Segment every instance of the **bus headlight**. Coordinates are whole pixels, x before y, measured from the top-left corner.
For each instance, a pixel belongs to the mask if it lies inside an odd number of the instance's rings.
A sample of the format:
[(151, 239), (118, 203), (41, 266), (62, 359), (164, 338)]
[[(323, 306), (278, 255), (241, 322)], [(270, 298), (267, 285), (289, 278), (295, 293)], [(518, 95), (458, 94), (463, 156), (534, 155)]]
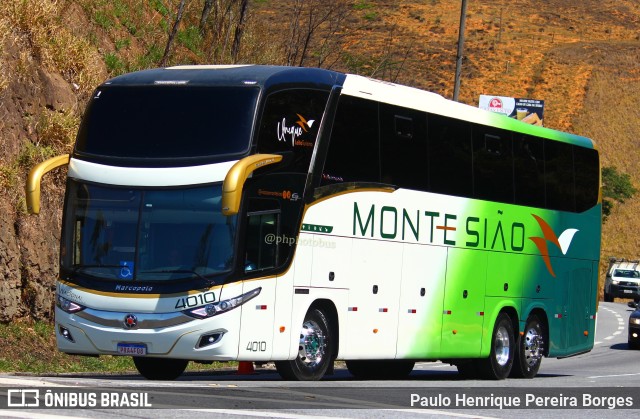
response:
[(58, 295), (57, 299), (56, 304), (59, 308), (67, 313), (74, 313), (85, 309), (87, 307), (85, 307)]
[(261, 292), (261, 288), (257, 288), (242, 295), (200, 307), (183, 311), (184, 314), (197, 318), (208, 318), (232, 310), (237, 307), (256, 297)]
[(639, 325), (640, 325), (640, 318), (630, 318), (629, 321), (630, 324)]

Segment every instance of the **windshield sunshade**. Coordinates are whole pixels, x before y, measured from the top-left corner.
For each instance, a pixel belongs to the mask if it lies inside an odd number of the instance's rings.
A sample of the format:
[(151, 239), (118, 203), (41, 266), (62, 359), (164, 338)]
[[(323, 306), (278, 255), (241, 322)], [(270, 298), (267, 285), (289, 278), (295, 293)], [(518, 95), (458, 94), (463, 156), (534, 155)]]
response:
[(249, 147), (252, 125), (259, 89), (254, 87), (162, 86), (102, 86), (97, 89), (85, 113), (77, 138), (76, 151), (98, 156), (151, 159), (156, 158), (203, 158), (209, 156), (238, 155), (244, 153)]

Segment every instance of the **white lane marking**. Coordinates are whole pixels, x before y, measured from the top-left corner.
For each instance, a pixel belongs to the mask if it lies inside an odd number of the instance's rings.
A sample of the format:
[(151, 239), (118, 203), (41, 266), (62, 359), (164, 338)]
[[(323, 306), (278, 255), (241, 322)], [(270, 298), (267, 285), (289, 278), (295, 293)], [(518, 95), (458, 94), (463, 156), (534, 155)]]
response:
[[(235, 415), (272, 418), (291, 419), (297, 419), (302, 416), (299, 414), (293, 414), (267, 411), (247, 410), (206, 409), (184, 409), (184, 411), (208, 413), (216, 413), (228, 415)], [(424, 414), (444, 416), (466, 418), (491, 419), (498, 419), (494, 417), (481, 416), (435, 410), (415, 409), (384, 409), (385, 412), (393, 411), (406, 413), (410, 413), (413, 415), (420, 414)], [(338, 419), (343, 418), (340, 416), (318, 416), (304, 415), (304, 419)]]
[(640, 373), (628, 373), (626, 374), (611, 375), (599, 376), (594, 376), (588, 377), (589, 379), (604, 378), (622, 377), (629, 376), (640, 376)]
[(0, 417), (5, 418), (16, 418), (39, 419), (86, 419), (89, 417), (79, 416), (66, 416), (55, 414), (47, 414), (35, 413), (34, 411), (24, 412), (12, 410), (0, 410)]
[[(614, 339), (617, 335), (620, 335), (622, 330), (625, 330), (624, 318), (619, 313), (612, 309), (607, 307), (602, 307), (602, 306), (599, 308), (610, 313), (614, 315), (618, 323), (618, 331), (613, 332), (610, 336), (604, 337), (603, 340), (610, 340)], [(595, 342), (594, 345), (596, 344)]]

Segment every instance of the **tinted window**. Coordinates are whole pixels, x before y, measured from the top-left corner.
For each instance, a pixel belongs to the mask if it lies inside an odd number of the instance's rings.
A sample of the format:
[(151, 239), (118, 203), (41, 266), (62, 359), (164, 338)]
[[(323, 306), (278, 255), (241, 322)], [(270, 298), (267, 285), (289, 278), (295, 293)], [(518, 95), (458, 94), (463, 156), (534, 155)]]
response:
[(257, 271), (276, 267), (280, 244), (275, 238), (281, 238), (279, 226), (280, 211), (277, 202), (268, 200), (252, 199), (249, 204), (249, 211), (247, 215), (247, 221), (245, 257), (245, 272)]
[(575, 186), (576, 210), (580, 212), (584, 211), (596, 205), (598, 198), (600, 177), (599, 168), (599, 161), (598, 152), (593, 149), (589, 149), (578, 147), (574, 147)]
[(378, 125), (378, 103), (344, 95), (340, 99), (335, 118), (327, 157), (322, 176), (322, 184), (359, 181), (364, 182), (380, 182), (380, 167)]
[(513, 202), (513, 174), (512, 141), (510, 132), (476, 124), (473, 130), (473, 165), (474, 187), (474, 197), (480, 199), (491, 200), (509, 203)]
[(159, 281), (196, 280), (230, 270), (233, 259), (236, 218), (222, 216), (220, 204), (223, 187), (219, 184), (196, 187), (146, 190), (142, 189), (107, 187), (85, 184), (70, 180), (67, 195), (61, 255), (62, 271), (73, 276), (79, 275), (111, 280), (144, 281)]
[(544, 141), (536, 137), (524, 136), (520, 134), (514, 134), (514, 160), (515, 200), (516, 204), (537, 207), (545, 207), (545, 193), (544, 176), (545, 172), (544, 149)]
[(247, 151), (249, 146), (255, 107), (259, 89), (254, 87), (157, 86), (102, 86), (97, 89), (85, 113), (77, 138), (76, 151), (95, 155), (134, 158), (187, 158), (241, 154)]
[(260, 124), (260, 129), (258, 139), (258, 153), (270, 153), (293, 152), (293, 159), (280, 165), (280, 170), (285, 170), (307, 173), (321, 120), (328, 97), (328, 92), (304, 89), (292, 89), (271, 94), (267, 98)]
[(546, 207), (552, 209), (568, 211), (574, 211), (575, 207), (574, 191), (573, 164), (573, 160), (572, 145), (555, 141), (546, 141), (545, 148), (545, 157), (546, 165), (545, 174), (546, 196)]
[(427, 190), (428, 172), (426, 123), (426, 114), (410, 109), (381, 104), (380, 111), (381, 162), (382, 182), (405, 188), (423, 190)]
[(460, 196), (472, 196), (472, 164), (471, 141), (471, 123), (435, 115), (429, 115), (429, 123), (428, 127), (429, 143), (428, 157), (429, 165), (430, 191)]

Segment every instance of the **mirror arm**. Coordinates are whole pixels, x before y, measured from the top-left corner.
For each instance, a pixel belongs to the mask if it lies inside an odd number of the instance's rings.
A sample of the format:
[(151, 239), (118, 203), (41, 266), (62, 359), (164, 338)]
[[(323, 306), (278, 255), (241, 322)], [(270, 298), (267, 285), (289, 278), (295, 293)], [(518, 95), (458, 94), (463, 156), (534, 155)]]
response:
[(40, 210), (40, 186), (42, 177), (47, 173), (55, 168), (69, 164), (70, 158), (69, 153), (51, 158), (33, 167), (29, 173), (26, 185), (26, 199), (27, 211), (31, 214), (38, 214)]
[(222, 213), (227, 216), (234, 215), (238, 213), (244, 185), (249, 176), (256, 170), (265, 166), (277, 163), (281, 161), (284, 156), (272, 154), (256, 154), (244, 158), (235, 163), (228, 172), (225, 178), (222, 189)]

